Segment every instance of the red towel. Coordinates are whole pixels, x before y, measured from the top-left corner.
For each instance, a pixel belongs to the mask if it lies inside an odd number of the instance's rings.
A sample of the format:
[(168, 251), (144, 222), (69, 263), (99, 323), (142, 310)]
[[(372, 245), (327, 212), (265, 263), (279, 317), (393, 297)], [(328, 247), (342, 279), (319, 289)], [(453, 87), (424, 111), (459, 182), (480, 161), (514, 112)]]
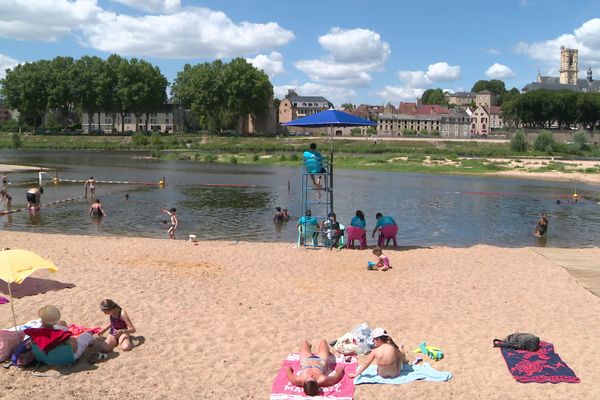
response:
[(86, 327), (79, 325), (75, 324), (71, 324), (68, 326), (68, 330), (74, 335), (72, 336), (78, 336), (86, 332), (90, 332), (92, 335), (96, 334), (100, 332), (102, 328), (100, 327)]
[(50, 328), (29, 328), (24, 331), (25, 334), (30, 336), (34, 343), (43, 351), (47, 353), (62, 343), (69, 339), (72, 335), (71, 331), (65, 330), (61, 330)]

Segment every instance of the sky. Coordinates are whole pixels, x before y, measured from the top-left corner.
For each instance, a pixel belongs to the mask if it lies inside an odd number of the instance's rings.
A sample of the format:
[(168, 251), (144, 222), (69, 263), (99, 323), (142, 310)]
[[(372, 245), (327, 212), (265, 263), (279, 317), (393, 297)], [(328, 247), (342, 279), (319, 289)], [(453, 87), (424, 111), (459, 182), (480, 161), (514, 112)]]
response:
[(561, 45), (579, 49), (579, 74), (583, 79), (589, 66), (600, 80), (600, 8), (597, 0), (581, 0), (570, 2), (559, 0), (446, 0), (412, 1), (301, 0), (0, 0), (0, 78), (4, 77), (5, 70), (21, 63), (63, 56), (78, 58), (84, 55), (94, 55), (105, 58), (114, 53), (127, 57), (142, 58), (158, 66), (169, 81), (173, 82), (184, 65), (243, 57), (270, 76), (276, 97), (281, 98), (291, 89), (304, 96), (323, 96), (339, 107), (342, 103), (395, 104), (401, 101), (413, 101), (429, 88), (457, 91), (469, 90), (480, 79), (503, 79), (508, 89), (521, 87), (534, 80), (539, 70), (543, 75), (558, 75)]

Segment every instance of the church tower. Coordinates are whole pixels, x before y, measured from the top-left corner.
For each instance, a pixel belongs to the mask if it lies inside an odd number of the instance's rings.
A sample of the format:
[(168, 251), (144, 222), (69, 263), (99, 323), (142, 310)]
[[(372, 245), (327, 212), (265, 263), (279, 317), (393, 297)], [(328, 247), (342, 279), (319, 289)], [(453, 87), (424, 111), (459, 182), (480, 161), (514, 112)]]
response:
[(577, 84), (578, 74), (578, 49), (569, 49), (561, 46), (560, 73), (560, 78), (559, 80), (561, 84), (570, 84), (574, 85)]

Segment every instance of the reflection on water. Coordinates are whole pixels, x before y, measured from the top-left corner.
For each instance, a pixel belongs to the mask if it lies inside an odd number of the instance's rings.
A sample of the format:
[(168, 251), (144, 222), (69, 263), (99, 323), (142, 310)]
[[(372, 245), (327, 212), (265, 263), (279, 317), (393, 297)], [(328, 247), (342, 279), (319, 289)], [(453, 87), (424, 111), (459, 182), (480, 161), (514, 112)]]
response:
[[(201, 239), (295, 242), (297, 232), (295, 227), (300, 208), (300, 177), (298, 168), (193, 163), (184, 161), (157, 161), (135, 158), (130, 154), (95, 152), (38, 152), (0, 151), (0, 163), (44, 166), (56, 169), (62, 179), (83, 179), (92, 175), (99, 180), (121, 180), (155, 182), (165, 176), (167, 187), (98, 184), (96, 192), (107, 214), (101, 221), (93, 220), (87, 215), (92, 199), (70, 201), (45, 207), (38, 216), (22, 212), (0, 217), (0, 229), (43, 232), (62, 232), (99, 235), (125, 235), (167, 238), (165, 219), (159, 208), (176, 207), (180, 223), (177, 236), (183, 239), (192, 233)], [(433, 245), (467, 246), (482, 243), (510, 246), (592, 246), (600, 244), (600, 206), (596, 202), (600, 192), (600, 186), (559, 182), (524, 180), (490, 177), (460, 176), (338, 170), (335, 174), (335, 210), (340, 223), (347, 225), (357, 209), (361, 209), (366, 215), (368, 229), (373, 229), (376, 212), (392, 215), (399, 224), (399, 244), (404, 246)], [(25, 206), (25, 189), (37, 179), (37, 173), (13, 173), (8, 176), (14, 184), (9, 188), (13, 198), (13, 209)], [(46, 184), (42, 203), (82, 196), (83, 184), (62, 184)], [(538, 242), (532, 235), (541, 210), (549, 212), (549, 233), (546, 239)], [(272, 224), (276, 206), (289, 209), (292, 219), (284, 224)], [(247, 188), (203, 186), (208, 185), (251, 185)], [(580, 200), (576, 203), (566, 201), (577, 190)], [(323, 217), (316, 209), (313, 214)]]

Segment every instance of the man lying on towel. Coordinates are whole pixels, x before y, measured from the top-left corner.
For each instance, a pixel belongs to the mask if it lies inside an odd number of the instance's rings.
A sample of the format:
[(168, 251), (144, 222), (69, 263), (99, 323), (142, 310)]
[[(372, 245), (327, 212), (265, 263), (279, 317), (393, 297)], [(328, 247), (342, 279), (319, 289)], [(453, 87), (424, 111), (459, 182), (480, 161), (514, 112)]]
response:
[(344, 374), (344, 367), (340, 365), (336, 367), (334, 374), (328, 376), (328, 359), (332, 355), (326, 340), (321, 340), (317, 354), (312, 354), (311, 345), (305, 339), (299, 351), (301, 368), (299, 375), (296, 375), (291, 366), (287, 368), (287, 375), (289, 382), (297, 386), (302, 386), (306, 395), (311, 396), (318, 395), (320, 387), (325, 387), (334, 385), (342, 379)]
[(79, 359), (87, 348), (94, 340), (93, 335), (89, 332), (85, 332), (76, 337), (72, 337), (72, 334), (68, 330), (66, 322), (60, 320), (61, 314), (57, 307), (51, 305), (47, 305), (39, 309), (38, 314), (42, 321), (42, 328), (34, 329), (28, 329), (24, 332), (31, 336), (33, 340), (41, 350), (47, 353), (58, 346), (68, 341), (72, 349), (74, 361)]

